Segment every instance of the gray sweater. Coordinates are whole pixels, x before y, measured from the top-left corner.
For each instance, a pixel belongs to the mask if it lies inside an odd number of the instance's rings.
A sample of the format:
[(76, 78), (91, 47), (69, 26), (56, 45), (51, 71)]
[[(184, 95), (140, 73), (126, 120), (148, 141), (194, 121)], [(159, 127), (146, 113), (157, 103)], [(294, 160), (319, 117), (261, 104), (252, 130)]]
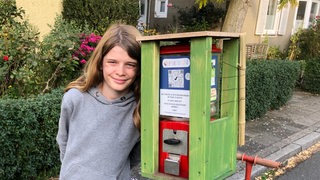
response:
[(133, 123), (133, 111), (136, 105), (135, 99), (132, 92), (118, 99), (109, 102), (95, 87), (86, 92), (83, 93), (76, 89), (71, 89), (65, 93), (62, 100), (61, 111), (59, 122), (59, 128), (57, 136), (57, 140), (60, 150), (60, 158), (62, 163), (60, 173), (60, 180), (130, 180), (130, 166), (137, 165), (140, 161), (140, 133)]

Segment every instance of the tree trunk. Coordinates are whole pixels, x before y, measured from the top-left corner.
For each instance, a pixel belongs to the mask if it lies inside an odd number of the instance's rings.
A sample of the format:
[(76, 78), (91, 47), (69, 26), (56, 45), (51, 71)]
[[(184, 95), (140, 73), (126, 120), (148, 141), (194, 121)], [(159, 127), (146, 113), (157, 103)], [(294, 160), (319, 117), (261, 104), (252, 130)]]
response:
[(227, 8), (227, 13), (225, 18), (224, 21), (222, 29), (223, 32), (235, 32), (240, 33), (249, 7), (250, 0), (230, 0), (229, 4)]

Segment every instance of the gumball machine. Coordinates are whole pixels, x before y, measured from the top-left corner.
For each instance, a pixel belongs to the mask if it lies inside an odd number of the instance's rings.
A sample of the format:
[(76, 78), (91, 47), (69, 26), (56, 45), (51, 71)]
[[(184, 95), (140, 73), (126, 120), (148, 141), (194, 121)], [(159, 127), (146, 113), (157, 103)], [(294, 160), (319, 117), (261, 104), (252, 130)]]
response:
[(236, 170), (236, 158), (238, 138), (239, 104), (238, 92), (239, 71), (238, 67), (241, 55), (240, 47), (243, 37), (238, 33), (231, 33), (205, 31), (199, 32), (169, 34), (141, 37), (137, 40), (141, 41), (142, 48), (141, 71), (141, 172), (142, 176), (152, 179), (223, 179), (233, 174)]

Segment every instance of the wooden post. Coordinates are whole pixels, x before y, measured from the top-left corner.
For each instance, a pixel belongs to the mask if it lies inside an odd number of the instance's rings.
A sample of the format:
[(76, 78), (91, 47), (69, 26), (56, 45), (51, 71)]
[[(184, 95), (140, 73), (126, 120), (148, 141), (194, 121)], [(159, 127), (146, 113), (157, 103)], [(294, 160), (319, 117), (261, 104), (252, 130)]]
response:
[(238, 138), (239, 136), (238, 144), (241, 146), (245, 144), (245, 94), (246, 86), (245, 82), (246, 68), (246, 47), (245, 34), (241, 34), (240, 37), (240, 54), (239, 73), (239, 133)]

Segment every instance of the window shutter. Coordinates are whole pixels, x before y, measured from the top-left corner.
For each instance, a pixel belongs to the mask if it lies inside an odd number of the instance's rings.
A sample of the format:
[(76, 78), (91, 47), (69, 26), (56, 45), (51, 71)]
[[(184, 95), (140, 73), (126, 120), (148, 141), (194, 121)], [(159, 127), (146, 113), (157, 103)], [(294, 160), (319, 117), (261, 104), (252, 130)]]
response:
[(286, 32), (286, 31), (288, 20), (289, 13), (290, 7), (288, 3), (281, 11), (281, 16), (279, 24), (278, 34), (280, 35), (284, 35)]
[(258, 16), (256, 27), (256, 31), (255, 33), (259, 35), (263, 34), (264, 32), (267, 16), (267, 12), (268, 8), (269, 0), (261, 0), (260, 2)]

